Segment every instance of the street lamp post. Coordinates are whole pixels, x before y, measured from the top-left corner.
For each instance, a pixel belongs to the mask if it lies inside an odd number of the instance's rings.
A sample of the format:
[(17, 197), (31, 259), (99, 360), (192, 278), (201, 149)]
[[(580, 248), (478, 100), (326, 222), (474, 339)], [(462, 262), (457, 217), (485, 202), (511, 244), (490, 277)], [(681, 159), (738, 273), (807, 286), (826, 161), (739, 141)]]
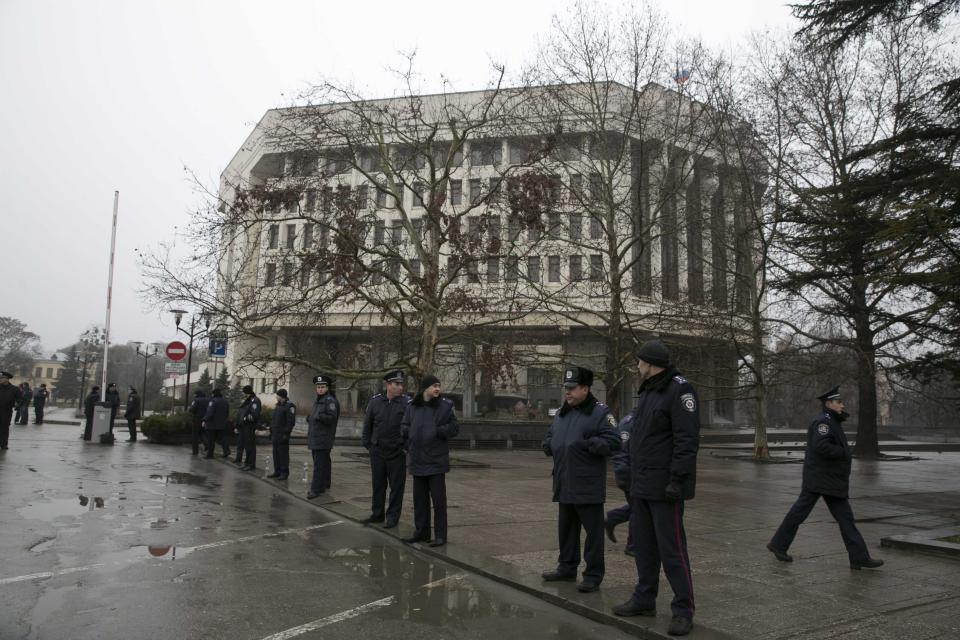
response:
[(151, 354), (149, 343), (145, 346), (142, 353), (140, 349), (144, 343), (140, 342), (135, 342), (136, 348), (136, 355), (144, 358), (144, 370), (141, 400), (141, 414), (146, 411), (147, 393), (147, 380), (148, 364), (149, 358), (156, 356), (159, 352), (159, 347), (155, 343), (153, 346), (153, 351)]
[[(190, 400), (189, 396), (190, 384), (190, 377), (192, 366), (192, 351), (194, 338), (208, 332), (211, 322), (210, 314), (206, 313), (196, 314), (192, 314), (190, 322), (190, 330), (188, 331), (180, 326), (182, 320), (187, 311), (178, 309), (170, 310), (174, 315), (177, 330), (187, 335), (189, 339), (184, 408), (185, 412), (188, 409)], [(196, 328), (197, 314), (203, 319), (204, 325), (204, 329)]]

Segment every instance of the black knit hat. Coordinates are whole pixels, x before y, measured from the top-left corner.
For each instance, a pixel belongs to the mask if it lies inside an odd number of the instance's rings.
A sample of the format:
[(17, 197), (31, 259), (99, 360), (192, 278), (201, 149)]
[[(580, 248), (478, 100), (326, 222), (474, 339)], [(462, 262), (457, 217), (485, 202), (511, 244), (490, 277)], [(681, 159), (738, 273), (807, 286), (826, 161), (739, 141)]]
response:
[(288, 398), (288, 393), (286, 389), (281, 388), (276, 391), (276, 395), (283, 398)]
[(244, 393), (249, 395), (254, 393), (254, 388), (250, 385), (246, 385), (242, 387), (242, 393)]
[(669, 366), (671, 361), (671, 354), (669, 349), (662, 341), (654, 339), (646, 342), (641, 345), (637, 352), (637, 358), (647, 363), (656, 366), (665, 368)]
[(421, 379), (420, 384), (420, 390), (422, 391), (440, 382), (439, 378), (431, 374), (427, 374)]

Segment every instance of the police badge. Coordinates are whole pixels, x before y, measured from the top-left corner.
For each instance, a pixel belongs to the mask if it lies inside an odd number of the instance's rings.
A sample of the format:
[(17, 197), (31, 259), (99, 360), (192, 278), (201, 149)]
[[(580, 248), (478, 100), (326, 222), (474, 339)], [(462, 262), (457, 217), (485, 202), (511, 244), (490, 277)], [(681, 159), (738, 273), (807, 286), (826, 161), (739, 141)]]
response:
[(819, 424), (817, 428), (817, 430), (821, 435), (825, 435), (829, 432), (829, 428), (827, 424)]
[(680, 396), (680, 401), (683, 408), (687, 411), (693, 413), (696, 409), (696, 403), (695, 396), (691, 393), (687, 393)]

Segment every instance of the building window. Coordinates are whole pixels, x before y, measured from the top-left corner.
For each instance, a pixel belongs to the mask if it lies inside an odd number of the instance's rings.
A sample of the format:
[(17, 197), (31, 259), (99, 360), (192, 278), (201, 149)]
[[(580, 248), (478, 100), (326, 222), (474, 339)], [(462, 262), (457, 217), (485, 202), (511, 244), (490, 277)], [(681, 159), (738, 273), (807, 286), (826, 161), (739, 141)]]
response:
[(480, 281), (478, 266), (478, 259), (469, 259), (466, 264), (467, 270), (467, 274), (468, 282), (473, 283), (479, 283)]
[(541, 229), (538, 223), (534, 222), (528, 229), (528, 242), (535, 243), (539, 241), (541, 237)]
[(560, 256), (549, 256), (548, 261), (548, 282), (559, 283), (560, 281)]
[(389, 208), (388, 203), (388, 194), (385, 187), (381, 186), (377, 188), (376, 195), (376, 207), (380, 209)]
[(286, 227), (286, 248), (291, 250), (295, 248), (296, 230), (296, 224), (287, 224)]
[(471, 148), (470, 157), (472, 166), (495, 165), (500, 163), (502, 159), (502, 146), (500, 140), (489, 140), (479, 141), (471, 142)]
[(395, 220), (391, 228), (391, 241), (394, 246), (398, 246), (402, 244), (403, 240), (403, 224), (401, 220)]
[(275, 285), (276, 275), (276, 265), (272, 263), (268, 263), (266, 266), (264, 284), (267, 288)]
[(603, 190), (603, 185), (600, 174), (594, 174), (590, 175), (590, 196), (593, 201), (598, 202), (602, 200)]
[(552, 237), (558, 237), (561, 229), (561, 219), (559, 213), (552, 211), (548, 213), (548, 234)]
[(419, 278), (421, 277), (422, 269), (422, 264), (420, 259), (414, 259), (410, 261), (410, 270), (413, 277)]
[(480, 218), (475, 216), (468, 218), (468, 233), (470, 238), (473, 239), (478, 238), (480, 231)]
[(261, 378), (260, 381), (260, 393), (266, 393), (266, 378)]
[(600, 219), (591, 215), (590, 222), (590, 238), (594, 240), (602, 238), (602, 225)]
[(371, 284), (375, 286), (383, 283), (383, 268), (384, 264), (383, 261), (376, 261), (372, 263), (371, 268), (372, 274), (371, 272), (370, 278)]
[(450, 200), (452, 205), (461, 205), (462, 201), (462, 179), (452, 179), (450, 182)]
[(356, 207), (361, 210), (369, 208), (369, 185), (364, 184), (356, 187)]
[(499, 216), (487, 216), (487, 226), (488, 236), (491, 243), (494, 243), (495, 247), (493, 250), (497, 250), (499, 247), (499, 242), (501, 238), (501, 220)]
[(294, 276), (294, 265), (289, 262), (283, 263), (282, 284), (283, 286), (288, 287), (292, 285)]
[(268, 249), (277, 249), (279, 241), (279, 225), (275, 224), (271, 224), (268, 229)]
[(328, 248), (329, 242), (329, 228), (325, 226), (321, 226), (320, 231), (319, 245), (324, 251)]
[(488, 199), (492, 200), (499, 194), (501, 185), (502, 179), (498, 177), (490, 177), (488, 183)]
[(363, 151), (360, 156), (360, 167), (363, 172), (376, 172), (380, 171), (380, 158), (377, 152), (372, 150), (367, 151)]
[(594, 254), (590, 256), (590, 281), (601, 281), (603, 278), (603, 256), (599, 254)]
[(583, 176), (579, 174), (574, 174), (570, 176), (569, 182), (570, 200), (572, 202), (578, 202), (583, 200)]
[(305, 223), (303, 229), (303, 246), (302, 244), (304, 250), (309, 250), (313, 242), (313, 223)]
[(583, 276), (582, 267), (582, 256), (576, 255), (569, 256), (570, 281), (575, 282), (582, 280)]
[(495, 283), (499, 282), (499, 258), (494, 257), (492, 258), (488, 258), (486, 262), (486, 275), (488, 283)]
[(305, 264), (300, 271), (300, 286), (303, 290), (309, 288), (310, 284), (310, 270)]
[(412, 226), (413, 230), (414, 236), (417, 240), (421, 240), (423, 237), (424, 222), (424, 218), (416, 218), (411, 221)]
[(508, 282), (515, 282), (518, 280), (519, 270), (519, 258), (516, 256), (509, 256), (506, 258), (505, 281)]
[(423, 182), (418, 182), (413, 185), (412, 190), (413, 196), (412, 201), (413, 207), (425, 207), (424, 198), (424, 194), (426, 186)]
[(53, 369), (51, 368), (47, 368), (46, 371), (46, 378), (53, 378)]
[(529, 281), (539, 283), (541, 279), (541, 262), (539, 256), (531, 256), (527, 258), (527, 278)]
[(580, 240), (582, 237), (582, 216), (578, 213), (571, 213), (569, 218), (570, 232), (570, 239), (575, 240)]
[(375, 222), (374, 235), (374, 242), (375, 246), (380, 246), (384, 244), (385, 240), (385, 234), (386, 224), (384, 220), (378, 220)]
[(306, 211), (311, 212), (316, 211), (317, 199), (317, 193), (316, 189), (307, 189), (305, 199), (305, 207)]
[(35, 373), (34, 377), (37, 378), (41, 378), (42, 376), (42, 367), (36, 367), (35, 369)]
[(481, 179), (470, 179), (469, 183), (470, 191), (470, 203), (473, 205), (479, 204), (481, 200), (482, 196), (481, 189)]

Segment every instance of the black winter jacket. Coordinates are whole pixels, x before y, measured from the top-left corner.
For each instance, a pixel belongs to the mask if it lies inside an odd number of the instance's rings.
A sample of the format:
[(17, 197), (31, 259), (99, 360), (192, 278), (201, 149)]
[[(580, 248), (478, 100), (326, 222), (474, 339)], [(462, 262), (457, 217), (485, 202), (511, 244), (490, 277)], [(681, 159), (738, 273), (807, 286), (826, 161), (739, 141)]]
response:
[(226, 430), (229, 414), (229, 405), (227, 400), (221, 397), (210, 397), (204, 417), (205, 427), (208, 430)]
[(334, 444), (336, 431), (340, 413), (338, 401), (332, 394), (328, 393), (316, 398), (310, 415), (308, 419), (308, 448), (312, 450), (331, 450)]
[(428, 402), (424, 401), (422, 394), (418, 394), (407, 406), (401, 422), (401, 432), (407, 451), (407, 466), (411, 476), (428, 476), (449, 473), (449, 439), (455, 437), (459, 432), (459, 426), (455, 416), (453, 401), (446, 398), (437, 397)]
[(128, 419), (136, 419), (140, 418), (140, 398), (138, 394), (134, 393), (130, 393), (127, 399), (124, 417)]
[(270, 429), (272, 442), (284, 442), (288, 441), (294, 427), (296, 419), (296, 405), (288, 399), (276, 404), (272, 412)]
[(362, 446), (386, 459), (390, 459), (404, 454), (404, 444), (401, 425), (407, 407), (411, 401), (410, 396), (403, 394), (390, 400), (385, 394), (376, 394), (370, 401), (367, 407), (363, 425), (362, 440)]
[(262, 405), (260, 400), (254, 393), (245, 397), (238, 409), (236, 419), (237, 427), (244, 425), (258, 425), (260, 421)]
[(803, 472), (803, 490), (826, 495), (847, 498), (852, 455), (846, 436), (840, 424), (843, 418), (834, 412), (826, 410), (809, 426)]

